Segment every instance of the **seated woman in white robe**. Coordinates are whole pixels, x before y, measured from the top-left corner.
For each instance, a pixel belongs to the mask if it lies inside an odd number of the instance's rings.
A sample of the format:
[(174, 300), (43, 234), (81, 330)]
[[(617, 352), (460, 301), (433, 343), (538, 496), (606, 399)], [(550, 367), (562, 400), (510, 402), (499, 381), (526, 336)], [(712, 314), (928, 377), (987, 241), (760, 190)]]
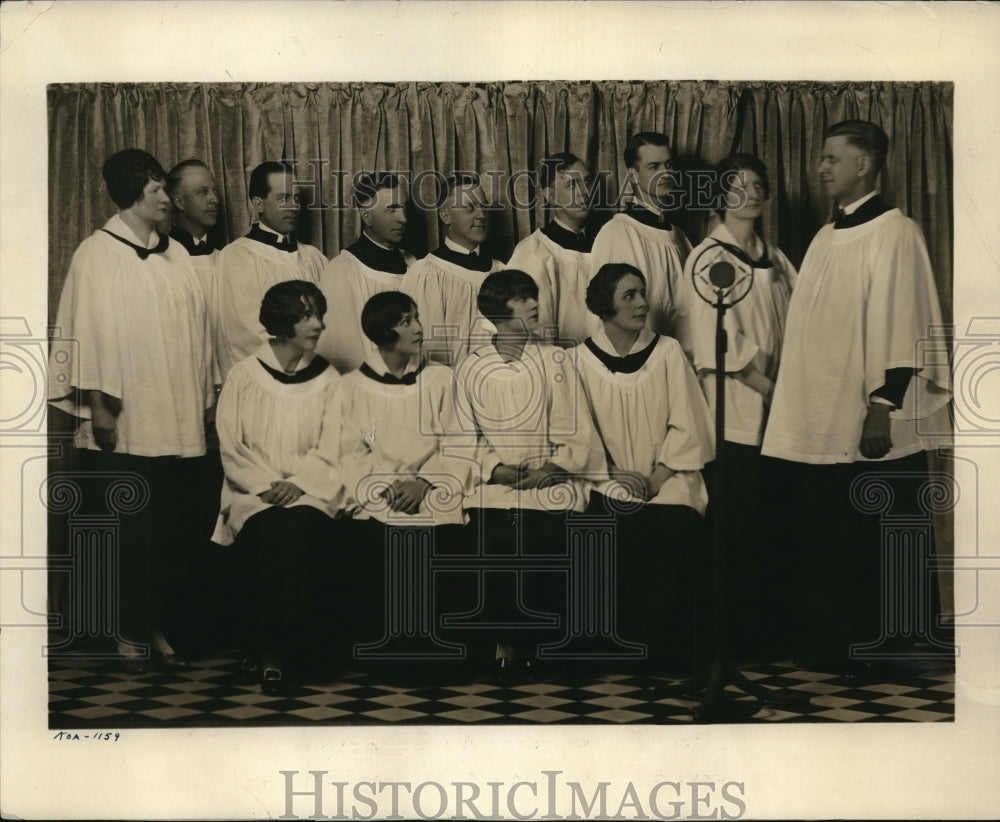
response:
[[(693, 285), (694, 267), (703, 273), (716, 262), (728, 262), (741, 272), (753, 271), (752, 286), (744, 298), (727, 310), (723, 321), (727, 334), (725, 369), (724, 513), (727, 553), (728, 650), (738, 658), (762, 658), (782, 655), (787, 649), (783, 634), (788, 626), (787, 609), (789, 582), (774, 530), (785, 527), (786, 520), (777, 514), (770, 489), (775, 488), (774, 461), (761, 457), (761, 445), (778, 370), (786, 316), (797, 272), (784, 254), (757, 234), (756, 227), (770, 194), (767, 167), (757, 158), (746, 153), (727, 157), (717, 167), (719, 214), (721, 222), (687, 259), (683, 289), (684, 321), (677, 334), (693, 364), (713, 416), (716, 402), (716, 309), (698, 295)], [(714, 462), (704, 471), (710, 494), (715, 487)], [(709, 505), (709, 523), (716, 513)]]
[[(476, 463), (471, 492), (466, 501), (482, 554), (566, 555), (566, 515), (586, 510), (590, 478), (606, 476), (602, 449), (580, 396), (580, 390), (570, 352), (538, 341), (538, 286), (526, 272), (505, 270), (488, 275), (478, 294), (478, 308), (498, 329), (491, 342), (473, 350), (456, 370), (456, 400), (459, 425)], [(504, 679), (530, 660), (540, 635), (531, 613), (562, 614), (564, 581), (552, 572), (531, 573), (528, 560), (524, 570), (505, 572), (494, 568), (485, 573), (481, 610), (484, 622), (516, 622), (529, 627), (505, 630), (497, 650), (498, 672)]]
[[(108, 506), (120, 505), (116, 565), (118, 590), (96, 592), (117, 603), (115, 638), (124, 663), (134, 669), (182, 666), (175, 653), (199, 628), (190, 624), (200, 605), (193, 576), (211, 528), (197, 514), (206, 506), (196, 495), (205, 452), (205, 413), (215, 403), (207, 300), (185, 249), (156, 230), (170, 202), (164, 189), (165, 173), (156, 159), (141, 149), (125, 149), (107, 158), (102, 171), (109, 195), (119, 211), (79, 245), (61, 293), (57, 321), (63, 339), (75, 344), (54, 346), (49, 371), (51, 403), (80, 420), (74, 441), (85, 478), (81, 482), (83, 513), (108, 516)], [(129, 500), (122, 487), (133, 491)]]
[(587, 287), (587, 307), (603, 321), (602, 329), (581, 346), (578, 367), (584, 393), (606, 453), (610, 480), (595, 487), (590, 503), (590, 513), (615, 515), (619, 570), (619, 635), (623, 640), (646, 643), (650, 662), (657, 668), (692, 673), (700, 638), (695, 632), (694, 577), (699, 553), (704, 554), (702, 534), (708, 497), (700, 470), (712, 456), (713, 440), (711, 417), (693, 372), (676, 339), (656, 335), (645, 327), (649, 308), (643, 274), (627, 263), (604, 264)]
[[(352, 561), (352, 636), (367, 642), (387, 638), (383, 615), (394, 612), (402, 603), (386, 598), (399, 589), (386, 583), (400, 570), (390, 544), (414, 547), (404, 562), (427, 562), (431, 549), (437, 551), (456, 538), (466, 519), (463, 508), (463, 495), (472, 462), (446, 453), (449, 438), (455, 433), (453, 373), (447, 366), (427, 361), (422, 355), (423, 330), (417, 306), (408, 295), (392, 289), (375, 295), (365, 303), (360, 320), (361, 329), (376, 347), (359, 368), (343, 376), (340, 406), (340, 451), (346, 510), (358, 523)], [(414, 594), (409, 605), (428, 615), (433, 605), (431, 591), (413, 578), (400, 583)], [(429, 625), (421, 639), (433, 642)]]
[(314, 354), (326, 303), (318, 287), (308, 281), (290, 280), (271, 287), (265, 294), (258, 317), (272, 339), (232, 369), (221, 392), (216, 421), (225, 476), (220, 517), (214, 541), (224, 545), (233, 544), (247, 571), (249, 643), (259, 656), (259, 666), (246, 659), (245, 672), (259, 670), (263, 692), (279, 693), (287, 689), (286, 665), (303, 665), (311, 655), (327, 653), (326, 635), (333, 618), (318, 605), (333, 600), (328, 587), (343, 533), (333, 519), (341, 507), (343, 487), (334, 454), (318, 448), (323, 433), (336, 443), (338, 432), (329, 430), (339, 416), (335, 407), (341, 377), (324, 359)]

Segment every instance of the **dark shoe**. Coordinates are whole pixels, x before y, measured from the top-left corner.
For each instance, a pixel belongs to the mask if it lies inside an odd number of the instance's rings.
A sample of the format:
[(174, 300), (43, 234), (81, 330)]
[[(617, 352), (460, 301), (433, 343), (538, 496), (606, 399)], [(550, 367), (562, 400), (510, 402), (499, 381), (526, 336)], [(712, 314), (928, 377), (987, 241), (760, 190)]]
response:
[(510, 657), (500, 657), (495, 660), (494, 669), (494, 679), (502, 684), (509, 685), (514, 683), (520, 676), (520, 667), (517, 663), (517, 659)]
[(260, 676), (260, 659), (256, 656), (245, 656), (240, 661), (237, 670), (237, 676), (240, 681), (245, 684), (251, 684), (259, 680)]
[(150, 663), (151, 670), (161, 673), (175, 673), (187, 671), (192, 669), (192, 665), (186, 660), (174, 653), (165, 653), (154, 650)]
[(261, 689), (263, 694), (270, 696), (282, 696), (286, 694), (288, 685), (283, 668), (276, 664), (272, 663), (263, 667), (261, 674)]

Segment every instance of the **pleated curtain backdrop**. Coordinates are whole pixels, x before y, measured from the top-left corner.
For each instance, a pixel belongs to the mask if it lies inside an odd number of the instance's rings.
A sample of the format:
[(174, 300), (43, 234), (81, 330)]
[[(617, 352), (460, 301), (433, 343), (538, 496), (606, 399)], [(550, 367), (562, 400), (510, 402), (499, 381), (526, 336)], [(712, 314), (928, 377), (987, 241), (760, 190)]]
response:
[[(61, 286), (75, 247), (115, 211), (101, 180), (100, 167), (108, 155), (127, 147), (144, 148), (168, 168), (186, 157), (202, 158), (214, 172), (223, 196), (225, 218), (215, 239), (224, 243), (247, 232), (252, 218), (246, 187), (250, 170), (262, 161), (284, 158), (296, 162), (296, 172), (313, 204), (300, 224), (303, 237), (331, 257), (358, 238), (360, 216), (348, 207), (351, 175), (360, 170), (389, 169), (424, 176), (419, 198), (428, 204), (434, 196), (430, 171), (446, 176), (459, 169), (479, 172), (498, 209), (491, 213), (491, 249), (501, 260), (544, 219), (529, 175), (552, 152), (572, 151), (605, 176), (606, 196), (614, 202), (625, 173), (622, 152), (629, 135), (642, 130), (662, 131), (670, 137), (680, 169), (704, 169), (733, 150), (757, 153), (771, 170), (772, 195), (763, 218), (763, 229), (798, 265), (811, 239), (829, 215), (830, 205), (819, 186), (816, 171), (825, 127), (844, 118), (867, 118), (881, 125), (892, 140), (882, 185), (886, 198), (918, 222), (927, 238), (946, 320), (951, 317), (953, 219), (952, 214), (952, 83), (710, 82), (706, 81), (554, 82), (449, 83), (55, 84), (48, 87), (50, 182), (50, 316), (54, 316)], [(439, 228), (434, 211), (412, 208), (406, 246), (419, 256), (437, 245)], [(694, 244), (706, 233), (711, 213), (688, 209), (677, 218)]]
[[(704, 169), (734, 150), (756, 153), (770, 169), (772, 194), (762, 219), (764, 233), (798, 266), (812, 238), (831, 212), (816, 175), (825, 128), (847, 117), (873, 120), (885, 129), (892, 143), (881, 183), (883, 194), (921, 226), (928, 244), (946, 324), (952, 316), (953, 189), (952, 174), (953, 84), (945, 83), (710, 82), (706, 81), (457, 83), (54, 84), (49, 87), (49, 309), (52, 322), (73, 250), (114, 212), (99, 173), (106, 156), (126, 147), (145, 148), (167, 169), (184, 158), (199, 157), (213, 170), (223, 197), (225, 218), (216, 229), (219, 244), (247, 233), (252, 218), (246, 189), (251, 169), (265, 160), (291, 159), (308, 198), (331, 207), (308, 209), (300, 227), (303, 237), (331, 257), (359, 237), (360, 217), (348, 207), (351, 174), (370, 169), (448, 175), (457, 170), (478, 171), (499, 208), (491, 213), (492, 253), (503, 260), (544, 218), (529, 176), (546, 156), (566, 150), (579, 155), (597, 174), (605, 174), (606, 198), (613, 203), (625, 174), (622, 152), (629, 136), (645, 129), (668, 134), (679, 169)], [(419, 257), (440, 242), (435, 212), (413, 208), (405, 245)], [(704, 236), (712, 218), (710, 211), (687, 209), (677, 219), (695, 245)], [(952, 516), (935, 516), (938, 554), (952, 555)], [(952, 611), (951, 571), (941, 571), (938, 581), (944, 612)], [(929, 454), (932, 470), (951, 473), (951, 462)], [(434, 194), (429, 178), (418, 195), (428, 203)]]

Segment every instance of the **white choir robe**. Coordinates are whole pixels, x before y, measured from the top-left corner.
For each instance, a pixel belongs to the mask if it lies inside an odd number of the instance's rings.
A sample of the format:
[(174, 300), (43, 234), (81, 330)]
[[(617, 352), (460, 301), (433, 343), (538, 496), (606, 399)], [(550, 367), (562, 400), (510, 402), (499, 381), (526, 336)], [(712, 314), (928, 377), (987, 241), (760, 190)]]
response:
[[(725, 356), (725, 440), (741, 444), (757, 446), (761, 444), (767, 416), (767, 406), (762, 395), (732, 375), (751, 363), (772, 382), (776, 380), (788, 306), (796, 276), (796, 269), (778, 248), (755, 237), (756, 247), (753, 257), (759, 260), (766, 251), (774, 267), (753, 269), (753, 284), (746, 297), (726, 311), (724, 321), (727, 337), (727, 350)], [(700, 271), (719, 261), (728, 261), (738, 268), (746, 266), (712, 240), (739, 245), (729, 229), (721, 223), (690, 254), (686, 263), (682, 289), (682, 309), (676, 335), (694, 367), (714, 419), (716, 392), (716, 309), (698, 295), (692, 283), (692, 271), (696, 261)]]
[(485, 342), (495, 331), (495, 327), (478, 312), (477, 298), (480, 287), (488, 274), (505, 268), (502, 262), (493, 259), (490, 272), (483, 272), (470, 270), (430, 253), (408, 269), (401, 290), (410, 295), (417, 305), (424, 331), (424, 350), (428, 359), (454, 367), (474, 347)]
[[(603, 449), (592, 422), (573, 362), (579, 348), (563, 349), (543, 343), (528, 342), (519, 361), (505, 362), (492, 343), (475, 349), (459, 365), (455, 372), (457, 423), (462, 432), (464, 452), (475, 456), (476, 469), (466, 504), (468, 508), (526, 509), (554, 512), (585, 511), (592, 483), (607, 479)], [(499, 464), (537, 468), (550, 461), (576, 477), (548, 488), (521, 490), (488, 481)]]
[[(271, 507), (258, 497), (277, 481), (288, 481), (305, 493), (289, 507), (308, 505), (334, 517), (343, 506), (343, 488), (336, 449), (320, 450), (321, 437), (335, 444), (339, 441), (339, 431), (335, 430), (339, 416), (338, 399), (341, 378), (331, 366), (304, 382), (285, 383), (277, 379), (262, 366), (261, 361), (278, 372), (282, 370), (269, 344), (264, 343), (257, 352), (239, 363), (230, 371), (219, 398), (216, 421), (225, 476), (221, 499), (221, 512), (212, 541), (222, 545), (231, 544), (249, 518)], [(310, 358), (301, 360), (296, 372), (300, 372), (314, 360)]]
[(216, 271), (216, 287), (213, 303), (216, 314), (217, 355), (223, 380), (234, 365), (254, 353), (269, 337), (259, 321), (261, 302), (268, 289), (274, 285), (290, 280), (305, 280), (318, 285), (326, 258), (319, 250), (312, 246), (299, 242), (296, 251), (288, 252), (246, 237), (240, 237), (220, 251)]
[[(318, 343), (317, 352), (331, 362), (342, 375), (359, 367), (378, 347), (364, 335), (361, 326), (361, 312), (367, 301), (376, 294), (392, 290), (402, 290), (403, 275), (374, 269), (364, 264), (347, 248), (326, 264), (319, 283), (327, 301), (327, 313), (324, 319), (325, 328)], [(404, 252), (403, 256), (408, 266), (413, 264), (413, 257)]]
[(950, 377), (946, 360), (939, 354), (940, 340), (925, 362), (917, 343), (930, 339), (942, 322), (936, 289), (923, 237), (917, 225), (897, 209), (893, 209), (859, 226), (835, 230), (832, 223), (821, 228), (806, 252), (789, 306), (781, 364), (761, 451), (766, 455), (807, 464), (849, 463), (864, 460), (859, 447), (870, 394), (884, 384), (886, 369), (921, 368), (911, 380), (901, 408), (890, 413), (890, 435), (894, 447), (882, 460), (895, 460), (947, 442)]
[(640, 270), (646, 279), (647, 293), (650, 309), (646, 326), (655, 333), (673, 335), (679, 307), (680, 286), (685, 262), (691, 250), (691, 245), (684, 233), (677, 226), (667, 230), (645, 225), (624, 213), (618, 213), (601, 228), (594, 242), (591, 257), (591, 280), (604, 263), (628, 263)]
[(209, 255), (190, 255), (191, 263), (197, 275), (208, 305), (209, 330), (212, 352), (212, 364), (215, 384), (219, 386), (222, 382), (222, 376), (217, 349), (218, 336), (217, 325), (218, 312), (213, 301), (218, 297), (215, 282), (220, 251), (214, 248)]
[[(649, 476), (660, 463), (677, 472), (662, 485), (657, 495), (647, 503), (658, 505), (685, 505), (705, 515), (708, 499), (701, 470), (714, 456), (714, 424), (696, 378), (678, 342), (670, 337), (660, 336), (654, 349), (644, 364), (634, 373), (613, 372), (584, 345), (577, 348), (580, 379), (597, 430), (605, 449), (609, 465)], [(638, 502), (620, 483), (610, 480), (594, 489), (608, 498)], [(619, 356), (602, 328), (592, 339), (596, 346), (615, 357)], [(646, 329), (628, 353), (633, 354), (647, 348), (656, 335)]]
[(591, 254), (572, 249), (567, 249), (554, 242), (539, 229), (516, 245), (507, 267), (524, 271), (534, 279), (539, 288), (539, 320), (543, 337), (548, 341), (567, 346), (582, 342), (599, 328), (600, 320), (587, 309), (586, 302), (586, 291), (592, 271)]
[[(450, 368), (429, 362), (412, 385), (384, 384), (356, 370), (343, 377), (342, 386), (340, 454), (346, 491), (346, 510), (356, 519), (372, 519), (393, 526), (431, 526), (466, 523), (463, 501), (473, 463), (471, 454), (452, 453), (449, 443), (456, 432), (454, 405), (454, 376)], [(392, 511), (380, 493), (395, 481), (422, 478), (432, 485), (416, 515)], [(365, 361), (379, 375), (388, 371), (377, 351)]]
[[(55, 406), (84, 420), (75, 434), (75, 446), (97, 451), (86, 395), (72, 392), (97, 390), (122, 401), (116, 424), (116, 452), (147, 457), (171, 456), (192, 457), (205, 454), (204, 412), (214, 401), (212, 359), (207, 302), (187, 251), (177, 241), (170, 240), (166, 250), (141, 260), (135, 251), (99, 229), (83, 241), (75, 253), (61, 294), (56, 325), (65, 344), (53, 345), (49, 371), (49, 397)], [(143, 244), (117, 214), (103, 228), (138, 245)]]

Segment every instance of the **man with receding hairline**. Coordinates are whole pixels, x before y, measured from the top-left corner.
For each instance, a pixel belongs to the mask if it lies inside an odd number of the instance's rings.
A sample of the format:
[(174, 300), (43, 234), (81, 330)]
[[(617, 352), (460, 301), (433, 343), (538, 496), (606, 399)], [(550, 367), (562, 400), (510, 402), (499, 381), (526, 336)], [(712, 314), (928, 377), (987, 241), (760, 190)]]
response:
[(780, 459), (789, 479), (781, 491), (792, 494), (785, 507), (795, 519), (797, 540), (788, 557), (798, 565), (800, 609), (789, 617), (803, 628), (798, 654), (803, 665), (822, 669), (855, 670), (860, 660), (850, 646), (879, 641), (887, 626), (880, 623), (881, 537), (879, 517), (859, 511), (851, 499), (867, 473), (876, 474), (896, 499), (891, 514), (915, 513), (916, 494), (904, 478), (927, 474), (925, 450), (937, 446), (926, 432), (947, 432), (950, 377), (947, 365), (928, 365), (918, 360), (918, 343), (942, 323), (936, 287), (922, 233), (914, 222), (886, 203), (876, 189), (876, 180), (886, 161), (889, 140), (881, 128), (869, 122), (849, 120), (828, 128), (818, 173), (825, 190), (838, 206), (836, 221), (821, 228), (806, 252), (789, 306), (781, 363), (761, 453)]
[(471, 335), (490, 334), (496, 329), (479, 314), (477, 299), (480, 286), (490, 272), (500, 270), (504, 265), (483, 252), (482, 244), (486, 239), (488, 226), (484, 194), (476, 174), (457, 174), (448, 180), (440, 193), (438, 216), (444, 228), (444, 239), (437, 249), (413, 265), (404, 277), (401, 290), (410, 295), (420, 307), (425, 331), (425, 351), (429, 359), (454, 366), (469, 352)]

